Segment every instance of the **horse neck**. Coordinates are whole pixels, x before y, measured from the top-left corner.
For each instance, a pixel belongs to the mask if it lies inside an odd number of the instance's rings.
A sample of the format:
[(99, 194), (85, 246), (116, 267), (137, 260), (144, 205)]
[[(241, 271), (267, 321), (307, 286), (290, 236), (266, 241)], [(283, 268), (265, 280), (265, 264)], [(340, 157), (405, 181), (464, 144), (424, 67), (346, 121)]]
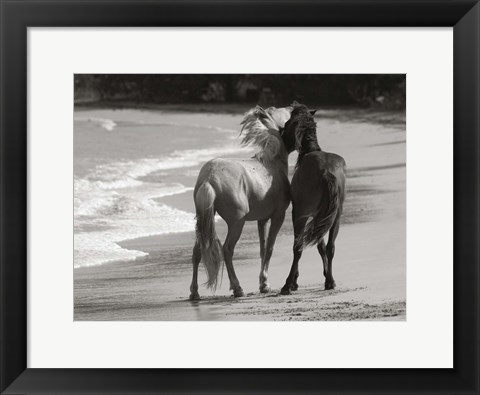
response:
[(288, 176), (288, 154), (285, 148), (283, 146), (278, 153), (273, 157), (267, 159), (267, 157), (260, 155), (255, 155), (255, 158), (261, 162), (266, 168), (274, 169), (278, 170)]
[(317, 137), (316, 134), (316, 129), (315, 131), (311, 131), (310, 133), (304, 135), (303, 140), (302, 138), (301, 149), (302, 153), (308, 153), (314, 151), (321, 151), (321, 149), (318, 143)]
[(284, 174), (288, 176), (288, 153), (285, 147), (284, 148), (283, 144), (279, 152), (276, 157), (276, 165)]
[(297, 162), (297, 166), (298, 165), (305, 154), (316, 151), (322, 151), (318, 143), (317, 137), (316, 134), (316, 130), (314, 130), (309, 133), (304, 135), (302, 141)]

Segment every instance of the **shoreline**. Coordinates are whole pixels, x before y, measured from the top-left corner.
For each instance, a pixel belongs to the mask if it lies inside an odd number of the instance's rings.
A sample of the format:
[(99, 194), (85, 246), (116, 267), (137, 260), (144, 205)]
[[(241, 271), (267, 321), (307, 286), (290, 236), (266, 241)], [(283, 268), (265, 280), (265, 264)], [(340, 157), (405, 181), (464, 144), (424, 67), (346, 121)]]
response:
[[(221, 285), (214, 295), (202, 285), (206, 278), (202, 267), (199, 271), (199, 291), (202, 299), (193, 303), (188, 300), (192, 266), (190, 262), (194, 233), (190, 232), (141, 238), (121, 243), (122, 247), (148, 250), (149, 256), (131, 261), (113, 262), (102, 265), (76, 269), (75, 298), (75, 320), (174, 320), (265, 320), (391, 320), (402, 321), (406, 319), (406, 267), (401, 264), (405, 257), (401, 250), (390, 247), (388, 241), (394, 238), (400, 239), (405, 236), (405, 225), (392, 223), (370, 223), (343, 225), (340, 230), (334, 267), (337, 289), (325, 292), (320, 258), (315, 248), (306, 249), (300, 262), (299, 290), (288, 296), (280, 296), (279, 292), (289, 271), (292, 257), (291, 249), (292, 237), (284, 230), (277, 239), (269, 271), (269, 282), (273, 291), (265, 295), (258, 292), (259, 248), (255, 221), (247, 225), (237, 246), (233, 264), (246, 295), (244, 298), (233, 298), (228, 287), (228, 278), (225, 271)], [(99, 300), (86, 296), (93, 288), (104, 296)], [(378, 234), (382, 236), (365, 242), (361, 237), (366, 234)], [(386, 249), (391, 258), (390, 263), (383, 260)], [(376, 248), (378, 257), (371, 256), (370, 252)], [(223, 226), (219, 222), (217, 228), (221, 232)], [(89, 287), (81, 286), (85, 279)]]

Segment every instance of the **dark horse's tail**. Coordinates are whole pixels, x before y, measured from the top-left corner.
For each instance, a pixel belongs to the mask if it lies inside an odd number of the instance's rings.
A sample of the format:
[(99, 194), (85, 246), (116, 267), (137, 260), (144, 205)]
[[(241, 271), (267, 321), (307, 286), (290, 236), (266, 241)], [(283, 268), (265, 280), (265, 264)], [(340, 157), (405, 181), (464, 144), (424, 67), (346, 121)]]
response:
[(202, 258), (207, 274), (207, 287), (215, 290), (217, 286), (219, 270), (223, 263), (223, 251), (215, 229), (215, 221), (214, 217), (215, 213), (214, 206), (215, 192), (212, 186), (206, 182), (199, 187), (194, 198), (197, 213), (196, 218), (196, 242), (200, 245)]
[(303, 247), (311, 245), (315, 245), (319, 243), (332, 226), (338, 213), (341, 208), (340, 192), (339, 189), (338, 181), (334, 174), (327, 171), (322, 175), (322, 182), (326, 194), (322, 199), (321, 206), (319, 210), (312, 220), (307, 223), (302, 238), (298, 241), (302, 243)]

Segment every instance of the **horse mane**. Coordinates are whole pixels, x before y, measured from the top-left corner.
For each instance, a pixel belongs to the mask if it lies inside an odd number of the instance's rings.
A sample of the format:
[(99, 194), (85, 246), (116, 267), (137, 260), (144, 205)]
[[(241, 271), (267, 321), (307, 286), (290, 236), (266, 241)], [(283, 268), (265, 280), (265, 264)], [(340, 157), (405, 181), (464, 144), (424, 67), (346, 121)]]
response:
[(253, 156), (263, 163), (272, 161), (278, 154), (282, 147), (282, 142), (280, 132), (280, 127), (271, 115), (276, 109), (275, 107), (271, 107), (266, 110), (257, 105), (256, 107), (249, 110), (244, 116), (244, 118), (241, 123), (242, 127), (240, 134), (243, 134), (241, 144), (245, 146), (256, 146), (261, 149)]
[(316, 123), (312, 114), (311, 115), (307, 106), (294, 102), (292, 105), (293, 109), (290, 121), (295, 127), (294, 133), (295, 135), (295, 148), (298, 152), (298, 156), (296, 166), (297, 168), (305, 154), (314, 151), (322, 151), (318, 143), (316, 132)]

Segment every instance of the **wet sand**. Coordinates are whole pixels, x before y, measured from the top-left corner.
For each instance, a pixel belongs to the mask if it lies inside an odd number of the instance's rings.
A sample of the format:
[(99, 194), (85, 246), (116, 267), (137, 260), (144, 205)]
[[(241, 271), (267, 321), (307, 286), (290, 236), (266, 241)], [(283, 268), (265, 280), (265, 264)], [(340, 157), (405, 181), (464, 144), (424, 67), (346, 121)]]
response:
[[(202, 300), (195, 302), (188, 301), (191, 272), (191, 254), (194, 238), (193, 231), (124, 241), (119, 244), (123, 247), (148, 252), (148, 256), (134, 260), (75, 269), (75, 320), (406, 320), (406, 243), (405, 188), (406, 176), (405, 149), (406, 139), (404, 114), (364, 114), (356, 112), (354, 117), (339, 113), (323, 121), (332, 123), (328, 133), (323, 133), (319, 128), (319, 143), (327, 151), (336, 152), (345, 157), (348, 166), (347, 193), (343, 221), (337, 241), (333, 270), (337, 288), (332, 291), (324, 291), (321, 260), (315, 248), (306, 249), (300, 262), (299, 290), (290, 296), (282, 296), (277, 293), (283, 285), (291, 265), (293, 240), (290, 207), (277, 241), (270, 265), (269, 280), (272, 292), (266, 295), (258, 293), (258, 279), (260, 263), (256, 222), (247, 223), (235, 251), (234, 266), (247, 297), (237, 299), (230, 296), (226, 271), (221, 286), (214, 295), (202, 285), (199, 290)], [(185, 211), (193, 212), (192, 191), (183, 194), (161, 198), (162, 202)], [(219, 219), (216, 229), (222, 239), (225, 234), (225, 223)], [(206, 281), (202, 267), (199, 276), (199, 283)]]

